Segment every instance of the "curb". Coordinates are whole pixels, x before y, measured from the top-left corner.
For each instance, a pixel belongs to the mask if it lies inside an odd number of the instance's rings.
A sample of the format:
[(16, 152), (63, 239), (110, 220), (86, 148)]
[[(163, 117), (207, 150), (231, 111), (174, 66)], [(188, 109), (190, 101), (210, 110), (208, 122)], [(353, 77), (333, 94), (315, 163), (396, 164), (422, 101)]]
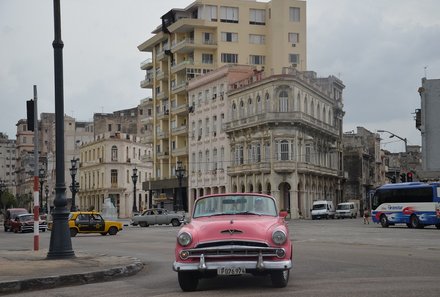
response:
[(116, 278), (131, 276), (136, 274), (143, 269), (144, 264), (139, 259), (133, 258), (134, 262), (125, 266), (121, 266), (103, 270), (91, 272), (79, 273), (68, 275), (51, 276), (38, 278), (32, 278), (24, 280), (19, 280), (0, 282), (0, 295), (16, 293), (22, 291), (49, 289), (58, 287), (74, 285), (81, 285), (93, 283), (110, 281)]

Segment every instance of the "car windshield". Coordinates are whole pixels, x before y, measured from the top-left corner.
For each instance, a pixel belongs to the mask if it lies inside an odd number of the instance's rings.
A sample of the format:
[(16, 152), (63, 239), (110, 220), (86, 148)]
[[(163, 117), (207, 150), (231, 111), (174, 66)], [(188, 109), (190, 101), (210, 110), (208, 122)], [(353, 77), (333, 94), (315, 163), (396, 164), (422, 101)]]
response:
[(346, 210), (350, 209), (350, 206), (347, 204), (342, 204), (341, 206), (341, 204), (337, 206), (337, 210)]
[(230, 195), (210, 196), (198, 199), (195, 205), (193, 217), (195, 218), (200, 217), (226, 215), (262, 215), (277, 216), (275, 202), (272, 198), (258, 195), (234, 195)]
[(20, 216), (20, 220), (24, 222), (29, 221), (33, 221), (34, 215), (32, 214), (28, 214), (30, 215), (24, 215)]
[(313, 210), (317, 210), (326, 209), (326, 204), (314, 204), (313, 206)]

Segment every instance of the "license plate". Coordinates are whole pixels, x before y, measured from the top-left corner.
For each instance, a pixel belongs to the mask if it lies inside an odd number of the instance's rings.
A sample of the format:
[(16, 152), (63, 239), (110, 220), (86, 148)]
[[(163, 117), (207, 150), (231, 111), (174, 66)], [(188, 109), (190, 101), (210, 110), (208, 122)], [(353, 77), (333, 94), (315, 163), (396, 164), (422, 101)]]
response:
[(243, 267), (221, 267), (217, 269), (217, 274), (220, 275), (240, 275), (245, 273), (246, 271), (247, 270)]

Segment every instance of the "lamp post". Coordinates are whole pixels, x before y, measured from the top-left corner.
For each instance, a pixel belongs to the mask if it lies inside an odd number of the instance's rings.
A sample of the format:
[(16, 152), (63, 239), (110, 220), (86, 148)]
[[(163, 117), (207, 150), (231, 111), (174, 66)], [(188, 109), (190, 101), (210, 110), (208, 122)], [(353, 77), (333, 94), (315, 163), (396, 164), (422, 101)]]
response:
[(47, 215), (49, 213), (48, 209), (49, 211), (48, 204), (48, 198), (49, 188), (47, 183), (46, 182), (45, 189), (45, 201), (46, 199), (45, 206), (45, 211)]
[(132, 209), (133, 215), (138, 211), (136, 205), (136, 185), (138, 178), (137, 171), (139, 170), (135, 167), (133, 170), (133, 175), (131, 176), (133, 183), (133, 205)]
[(44, 210), (42, 202), (43, 200), (43, 183), (44, 185), (45, 172), (44, 168), (40, 168), (39, 171), (39, 182), (40, 186), (39, 190), (39, 199), (40, 213), (43, 208)]
[(75, 198), (76, 194), (78, 191), (77, 184), (75, 178), (75, 177), (77, 173), (77, 165), (78, 159), (76, 158), (72, 158), (71, 162), (70, 175), (71, 173), (72, 182), (69, 188), (70, 188), (72, 194), (72, 198), (71, 207), (70, 211), (73, 212), (77, 211)]
[(407, 138), (403, 138), (389, 131), (385, 130), (377, 130), (377, 132), (382, 133), (388, 133), (390, 134), (389, 138), (391, 138), (395, 137), (403, 141), (405, 145), (405, 152), (407, 152)]
[(182, 210), (183, 194), (183, 192), (182, 181), (185, 174), (185, 170), (182, 165), (182, 163), (181, 161), (177, 161), (177, 165), (175, 170), (175, 174), (178, 179), (179, 183), (179, 196), (177, 200), (177, 204), (176, 206), (176, 202), (174, 206), (176, 211), (176, 207), (177, 209), (178, 210)]

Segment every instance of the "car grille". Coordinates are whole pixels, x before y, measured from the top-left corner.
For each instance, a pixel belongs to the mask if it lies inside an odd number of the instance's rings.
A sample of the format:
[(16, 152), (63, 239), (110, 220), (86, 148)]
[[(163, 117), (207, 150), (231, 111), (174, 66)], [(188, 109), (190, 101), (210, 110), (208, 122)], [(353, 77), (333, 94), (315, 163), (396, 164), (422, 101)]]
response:
[(219, 241), (215, 242), (203, 243), (198, 245), (192, 249), (188, 249), (189, 254), (188, 258), (199, 258), (203, 255), (206, 259), (213, 258), (257, 258), (260, 254), (264, 257), (277, 257), (276, 251), (280, 248), (269, 247), (266, 243), (261, 242), (239, 241), (228, 241)]

